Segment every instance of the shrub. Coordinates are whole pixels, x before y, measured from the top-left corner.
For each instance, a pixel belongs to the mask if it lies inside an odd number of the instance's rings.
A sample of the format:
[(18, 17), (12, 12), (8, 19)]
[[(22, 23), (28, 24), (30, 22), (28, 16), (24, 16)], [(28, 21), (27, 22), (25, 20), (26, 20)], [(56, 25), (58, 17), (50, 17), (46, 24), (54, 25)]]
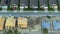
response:
[(20, 10), (20, 8), (17, 8), (17, 10)]
[(24, 10), (35, 10), (32, 8), (24, 8)]
[(2, 7), (0, 7), (0, 10), (2, 10)]
[(48, 29), (46, 28), (42, 28), (42, 34), (48, 34)]
[(43, 11), (44, 11), (44, 8), (40, 8), (36, 10), (40, 11), (38, 10)]
[(52, 8), (48, 8), (48, 11), (54, 11), (54, 9)]
[(6, 10), (15, 10), (11, 7)]

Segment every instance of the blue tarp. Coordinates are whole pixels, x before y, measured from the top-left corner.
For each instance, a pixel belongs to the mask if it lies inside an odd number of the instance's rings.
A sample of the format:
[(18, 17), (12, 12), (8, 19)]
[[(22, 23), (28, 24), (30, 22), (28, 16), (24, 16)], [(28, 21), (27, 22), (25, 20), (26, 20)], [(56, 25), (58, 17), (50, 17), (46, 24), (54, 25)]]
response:
[(50, 21), (46, 20), (42, 20), (42, 28), (45, 28), (50, 29)]
[(56, 30), (60, 29), (60, 21), (56, 20), (53, 20), (54, 30)]

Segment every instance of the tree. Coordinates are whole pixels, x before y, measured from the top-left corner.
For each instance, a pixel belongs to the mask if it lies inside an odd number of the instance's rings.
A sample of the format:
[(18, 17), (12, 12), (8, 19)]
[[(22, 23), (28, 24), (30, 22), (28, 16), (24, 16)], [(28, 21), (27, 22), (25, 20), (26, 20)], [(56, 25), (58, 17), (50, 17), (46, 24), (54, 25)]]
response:
[(30, 0), (28, 0), (28, 8), (24, 8), (24, 10), (33, 10), (33, 8), (30, 8)]
[(6, 29), (3, 34), (6, 34), (7, 33)]
[(0, 0), (0, 4), (1, 2), (1, 0)]
[(28, 0), (28, 8), (30, 8), (30, 0)]
[(3, 31), (5, 29), (6, 19), (5, 19), (3, 27)]
[(46, 17), (50, 19), (52, 17), (48, 16)]
[(20, 9), (20, 0), (18, 0), (18, 9)]
[(50, 11), (54, 11), (54, 9), (50, 7), (49, 0), (47, 0), (47, 4), (49, 12)]
[(58, 7), (58, 11), (60, 9), (58, 0), (56, 0), (57, 5)]
[(40, 2), (41, 1), (37, 0), (38, 2), (38, 9), (40, 9)]
[(16, 28), (14, 31), (14, 34), (18, 34), (18, 30)]
[(8, 0), (8, 10), (10, 8), (10, 4), (11, 0)]
[(21, 34), (21, 32), (18, 32), (18, 34)]
[(8, 31), (8, 34), (13, 34), (12, 30), (10, 28)]
[(28, 33), (23, 33), (26, 34)]
[(50, 9), (49, 0), (47, 0), (47, 4), (49, 10)]
[(52, 28), (53, 24), (51, 20), (51, 17), (49, 16), (46, 17), (49, 18), (50, 24), (50, 29), (54, 28), (53, 27)]
[(41, 8), (40, 5), (40, 0), (36, 0), (38, 1), (38, 9), (36, 10), (43, 10), (44, 12), (44, 8)]
[[(2, 7), (0, 7), (0, 10), (2, 10)], [(1, 1), (3, 0), (0, 0), (0, 5), (1, 3)]]
[(48, 34), (48, 29), (46, 28), (42, 28), (42, 34)]

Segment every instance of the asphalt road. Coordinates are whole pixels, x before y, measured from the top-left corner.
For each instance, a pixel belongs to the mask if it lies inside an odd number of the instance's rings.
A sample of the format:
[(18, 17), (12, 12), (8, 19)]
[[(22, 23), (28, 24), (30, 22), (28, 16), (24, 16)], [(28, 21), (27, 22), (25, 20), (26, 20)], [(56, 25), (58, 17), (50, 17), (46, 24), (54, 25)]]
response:
[(50, 12), (51, 13), (41, 12), (36, 13), (38, 12), (0, 12), (0, 15), (6, 16), (4, 15), (10, 16), (8, 15), (15, 16), (40, 16), (47, 15), (56, 16), (60, 16), (60, 13), (56, 13)]

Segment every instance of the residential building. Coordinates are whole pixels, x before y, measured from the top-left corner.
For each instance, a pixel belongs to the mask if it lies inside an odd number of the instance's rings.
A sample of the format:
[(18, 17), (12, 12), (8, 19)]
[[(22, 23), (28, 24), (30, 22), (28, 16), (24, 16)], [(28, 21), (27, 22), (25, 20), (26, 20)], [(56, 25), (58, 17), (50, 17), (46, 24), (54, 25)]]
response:
[(15, 17), (8, 17), (6, 20), (5, 28), (9, 29), (10, 28), (15, 28), (15, 25), (16, 19), (13, 18)]
[(5, 19), (3, 16), (1, 19), (0, 17), (0, 30), (3, 30)]
[(24, 18), (18, 17), (18, 27), (25, 28), (27, 28), (28, 23), (28, 19), (26, 18)]

